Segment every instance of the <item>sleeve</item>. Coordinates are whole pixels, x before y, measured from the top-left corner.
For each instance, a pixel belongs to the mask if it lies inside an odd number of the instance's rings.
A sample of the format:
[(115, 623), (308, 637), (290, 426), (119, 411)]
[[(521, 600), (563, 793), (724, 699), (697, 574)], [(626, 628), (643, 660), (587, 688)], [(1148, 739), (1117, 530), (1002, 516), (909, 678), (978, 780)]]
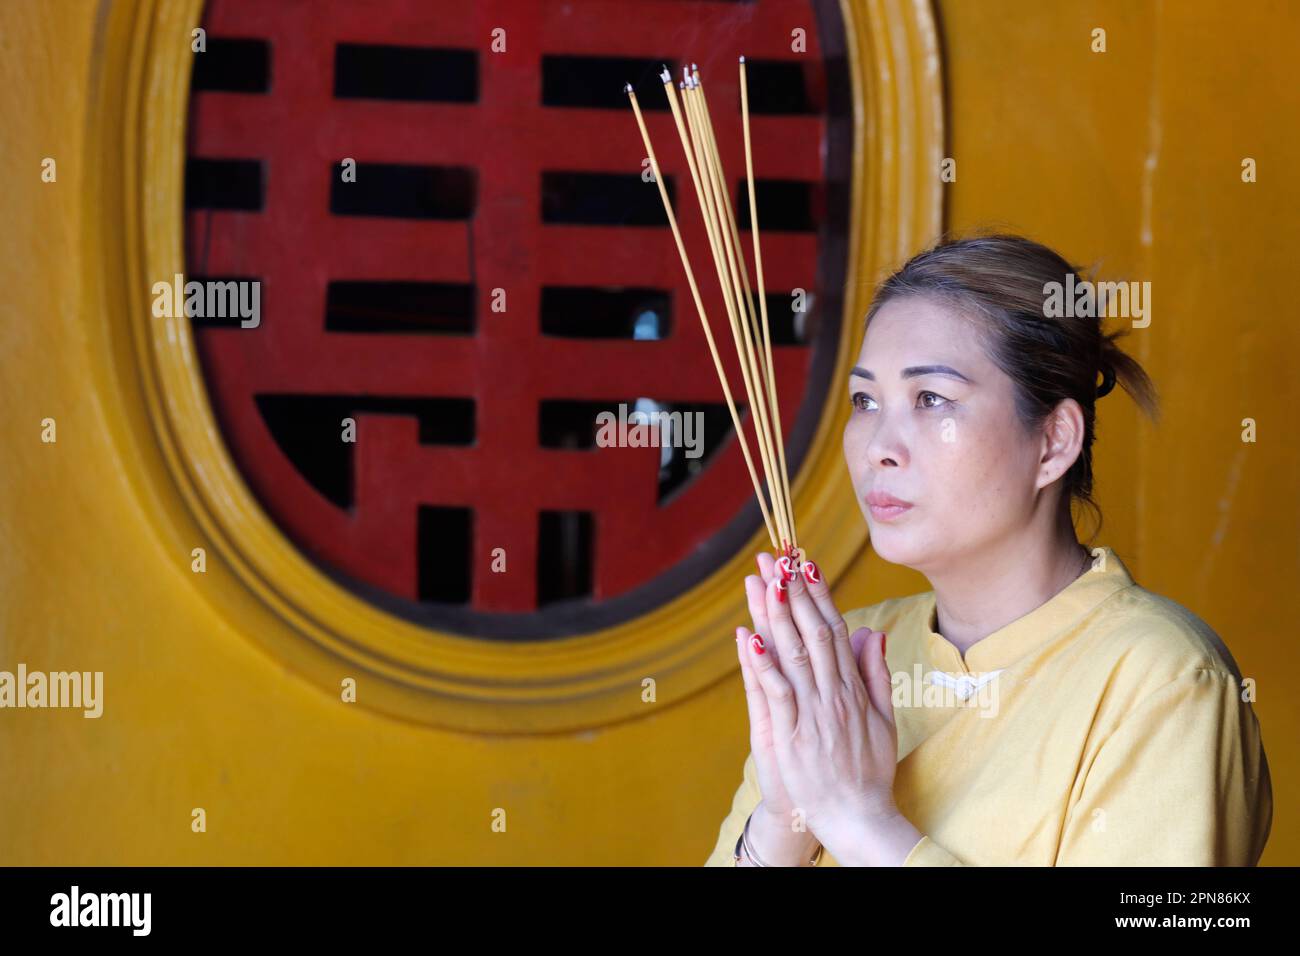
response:
[(919, 867), (924, 866), (942, 867), (947, 866), (963, 866), (967, 865), (942, 846), (932, 840), (929, 835), (923, 835), (921, 839), (915, 844), (903, 862), (903, 866)]
[(721, 824), (715, 848), (703, 866), (735, 866), (733, 855), (736, 842), (740, 835), (746, 821), (761, 799), (761, 792), (757, 782), (755, 765), (751, 751), (747, 756), (744, 764), (742, 781), (734, 795), (730, 812)]
[(1086, 771), (1078, 797), (1067, 813), (1056, 862), (1057, 866), (1252, 866), (1257, 863), (1272, 824), (1271, 780), (1258, 723), (1250, 704), (1242, 700), (1238, 680), (1229, 672), (1201, 667), (1172, 680), (1150, 695), (1106, 737)]

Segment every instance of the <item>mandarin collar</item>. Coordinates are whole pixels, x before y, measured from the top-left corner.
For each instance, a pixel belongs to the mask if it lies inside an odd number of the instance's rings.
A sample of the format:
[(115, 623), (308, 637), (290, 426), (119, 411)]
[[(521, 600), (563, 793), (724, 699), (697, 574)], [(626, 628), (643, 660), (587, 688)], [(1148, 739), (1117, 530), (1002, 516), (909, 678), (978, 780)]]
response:
[(1135, 583), (1128, 568), (1109, 546), (1100, 546), (1091, 566), (1063, 589), (1044, 603), (970, 646), (964, 657), (954, 645), (937, 632), (937, 606), (935, 592), (927, 592), (923, 612), (926, 646), (931, 658), (941, 670), (952, 673), (981, 673), (1006, 667), (1074, 625), (1090, 611), (1115, 592)]

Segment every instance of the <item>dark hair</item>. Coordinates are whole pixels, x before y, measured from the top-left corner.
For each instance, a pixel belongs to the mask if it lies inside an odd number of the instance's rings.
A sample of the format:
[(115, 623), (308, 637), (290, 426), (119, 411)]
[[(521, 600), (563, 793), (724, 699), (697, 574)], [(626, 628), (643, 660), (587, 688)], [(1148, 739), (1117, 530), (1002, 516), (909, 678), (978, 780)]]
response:
[(1155, 422), (1159, 416), (1156, 388), (1140, 364), (1114, 344), (1127, 330), (1103, 335), (1100, 320), (1106, 309), (1103, 299), (1090, 317), (1053, 317), (1046, 306), (1049, 283), (1065, 284), (1070, 273), (1076, 286), (1086, 280), (1084, 270), (1074, 266), (1050, 248), (1018, 235), (995, 234), (957, 239), (947, 238), (913, 257), (879, 286), (866, 317), (867, 325), (887, 302), (913, 295), (935, 299), (979, 319), (980, 336), (987, 355), (1014, 382), (1016, 415), (1026, 429), (1034, 432), (1061, 401), (1070, 397), (1081, 405), (1085, 428), (1080, 455), (1064, 477), (1062, 502), (1077, 501), (1097, 514), (1095, 537), (1101, 526), (1101, 512), (1093, 498), (1092, 445), (1095, 439), (1095, 402), (1118, 383)]

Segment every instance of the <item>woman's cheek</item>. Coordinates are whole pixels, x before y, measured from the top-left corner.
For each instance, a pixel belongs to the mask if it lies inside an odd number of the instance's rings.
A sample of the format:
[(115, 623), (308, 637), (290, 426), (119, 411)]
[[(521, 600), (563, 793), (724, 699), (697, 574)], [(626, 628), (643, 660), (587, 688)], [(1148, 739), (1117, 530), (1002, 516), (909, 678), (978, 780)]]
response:
[[(995, 496), (1008, 485), (1009, 460), (1001, 456), (999, 434), (985, 432), (976, 425), (957, 416), (945, 416), (936, 425), (925, 455), (933, 465), (925, 470), (937, 478), (941, 487), (946, 486), (955, 492), (954, 518), (963, 512), (971, 519), (986, 506), (989, 494)], [(981, 520), (989, 516), (981, 515)]]
[(869, 487), (871, 480), (871, 471), (868, 453), (872, 436), (871, 424), (862, 418), (852, 418), (845, 427), (843, 441), (844, 456), (850, 470), (850, 475), (854, 482), (860, 485), (864, 483)]
[(954, 466), (964, 469), (968, 466), (971, 454), (979, 445), (964, 421), (954, 414), (938, 415), (926, 431), (927, 453), (932, 460), (943, 463), (945, 471)]

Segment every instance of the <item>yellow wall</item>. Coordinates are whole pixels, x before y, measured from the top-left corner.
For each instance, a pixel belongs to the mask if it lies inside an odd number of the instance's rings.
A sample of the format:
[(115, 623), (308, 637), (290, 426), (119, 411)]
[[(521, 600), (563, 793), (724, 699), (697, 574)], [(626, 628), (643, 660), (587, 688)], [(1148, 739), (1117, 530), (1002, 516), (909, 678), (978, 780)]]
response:
[[(190, 574), (188, 548), (152, 519), (163, 506), (122, 455), (115, 392), (99, 388), (106, 374), (92, 315), (83, 313), (90, 262), (83, 201), (88, 90), (98, 2), (0, 3), (0, 430), (0, 666), (105, 671), (105, 717), (90, 721), (68, 711), (0, 711), (0, 864), (700, 864), (711, 849), (748, 745), (739, 677), (644, 717), (586, 732), (530, 736), (467, 736), (391, 719), (324, 693), (234, 627), (213, 578)], [(998, 223), (1055, 244), (1077, 261), (1103, 258), (1112, 277), (1153, 281), (1153, 324), (1123, 340), (1156, 378), (1166, 418), (1153, 430), (1118, 393), (1101, 404), (1097, 495), (1108, 520), (1101, 540), (1121, 551), (1143, 585), (1184, 603), (1220, 631), (1248, 676), (1255, 676), (1277, 810), (1265, 864), (1300, 863), (1300, 845), (1287, 809), (1297, 804), (1297, 700), (1282, 683), (1300, 662), (1286, 623), (1300, 611), (1293, 582), (1300, 563), (1300, 467), (1290, 409), (1296, 398), (1296, 308), (1289, 280), (1297, 237), (1300, 90), (1287, 73), (1300, 16), (1294, 5), (954, 0), (938, 4), (948, 96), (949, 154), (958, 160), (958, 182), (945, 187), (950, 227)], [(845, 608), (925, 588), (923, 578), (868, 557), (840, 579)], [(1108, 53), (1089, 53), (1089, 30), (1107, 28)], [(58, 159), (58, 183), (39, 182), (42, 157)], [(1240, 183), (1242, 157), (1258, 160), (1259, 183)], [(508, 808), (508, 833), (490, 832), (491, 810)], [(40, 443), (39, 422), (57, 419), (58, 443)], [(1241, 418), (1258, 421), (1258, 443), (1240, 442)], [(190, 832), (191, 808), (207, 809), (207, 833)]]

